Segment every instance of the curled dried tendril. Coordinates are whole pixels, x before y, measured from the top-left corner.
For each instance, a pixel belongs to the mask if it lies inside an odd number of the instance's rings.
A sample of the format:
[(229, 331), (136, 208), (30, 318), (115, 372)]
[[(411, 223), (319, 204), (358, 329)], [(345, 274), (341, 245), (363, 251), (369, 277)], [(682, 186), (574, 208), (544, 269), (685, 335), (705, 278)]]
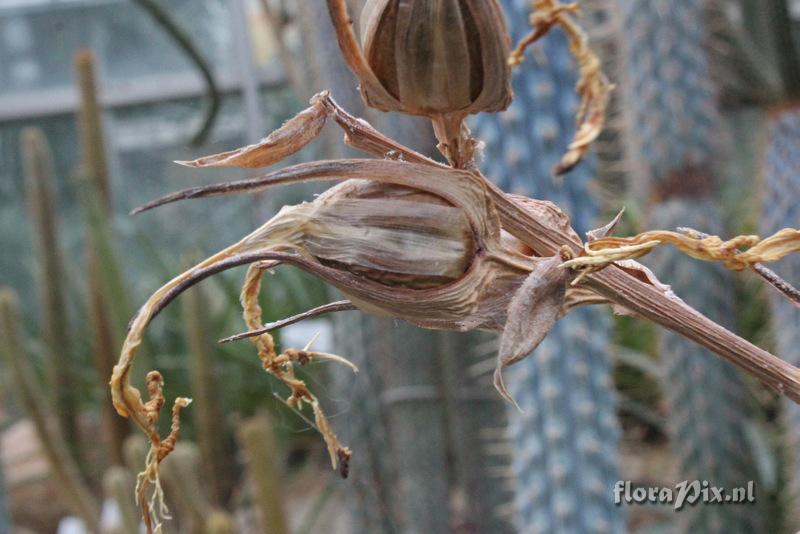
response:
[[(135, 493), (137, 504), (141, 509), (147, 531), (161, 533), (162, 520), (169, 519), (169, 511), (164, 501), (164, 494), (160, 482), (159, 467), (161, 462), (174, 450), (180, 431), (180, 410), (192, 403), (191, 399), (185, 398), (176, 398), (172, 410), (172, 418), (171, 431), (165, 439), (160, 439), (156, 427), (160, 412), (166, 402), (163, 393), (164, 379), (158, 371), (151, 371), (147, 376), (146, 381), (149, 398), (148, 402), (141, 405), (141, 415), (147, 423), (147, 433), (150, 440), (150, 448), (147, 455), (145, 469), (137, 475), (137, 481)], [(148, 499), (147, 493), (150, 486), (154, 489)]]
[[(344, 479), (348, 476), (351, 450), (340, 444), (322, 409), (318, 400), (309, 390), (303, 381), (295, 377), (294, 365), (306, 365), (314, 360), (323, 361), (332, 361), (344, 364), (351, 368), (354, 372), (358, 371), (357, 367), (344, 358), (328, 353), (309, 351), (313, 338), (303, 350), (289, 349), (280, 354), (276, 352), (273, 337), (267, 332), (249, 338), (257, 349), (263, 368), (284, 383), (292, 392), (286, 400), (287, 405), (298, 410), (302, 409), (304, 403), (309, 405), (313, 411), (316, 427), (323, 437), (330, 456), (332, 467), (337, 470)], [(247, 273), (240, 297), (243, 309), (243, 314), (246, 325), (253, 331), (262, 327), (262, 312), (258, 299), (263, 275), (275, 262), (259, 262), (250, 266)]]
[(647, 254), (660, 245), (671, 244), (687, 255), (700, 260), (722, 262), (728, 269), (740, 271), (760, 263), (777, 261), (792, 253), (800, 251), (800, 230), (785, 228), (764, 239), (754, 235), (741, 235), (726, 241), (717, 236), (711, 236), (687, 229), (682, 233), (667, 231), (649, 231), (629, 238), (607, 237), (585, 243), (582, 255), (564, 262), (563, 266), (582, 272), (572, 283), (577, 284), (586, 275), (600, 270), (617, 261), (635, 259)]
[(599, 58), (590, 47), (586, 34), (570, 16), (578, 13), (580, 9), (577, 3), (562, 4), (556, 0), (533, 0), (530, 21), (533, 30), (521, 40), (509, 57), (509, 65), (516, 66), (521, 63), (526, 49), (546, 34), (555, 26), (561, 27), (567, 36), (571, 52), (579, 65), (579, 79), (576, 85), (576, 91), (581, 97), (581, 103), (576, 116), (577, 131), (573, 140), (568, 149), (554, 169), (556, 175), (564, 174), (576, 166), (581, 160), (603, 129), (610, 95), (614, 87), (603, 72)]

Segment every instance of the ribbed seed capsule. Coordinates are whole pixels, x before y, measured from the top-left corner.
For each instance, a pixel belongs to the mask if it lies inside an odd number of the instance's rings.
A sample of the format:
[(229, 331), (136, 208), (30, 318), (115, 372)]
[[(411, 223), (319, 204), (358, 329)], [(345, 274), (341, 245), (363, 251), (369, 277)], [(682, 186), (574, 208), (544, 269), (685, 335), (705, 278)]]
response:
[(498, 111), (506, 108), (511, 101), (510, 72), (507, 61), (510, 51), (510, 39), (501, 11), (494, 0), (368, 0), (361, 17), (361, 32), (365, 57), (382, 87), (393, 98), (387, 99), (365, 87), (365, 95), (369, 104), (381, 109), (426, 116), (436, 116), (456, 113), (464, 115), (484, 111)]

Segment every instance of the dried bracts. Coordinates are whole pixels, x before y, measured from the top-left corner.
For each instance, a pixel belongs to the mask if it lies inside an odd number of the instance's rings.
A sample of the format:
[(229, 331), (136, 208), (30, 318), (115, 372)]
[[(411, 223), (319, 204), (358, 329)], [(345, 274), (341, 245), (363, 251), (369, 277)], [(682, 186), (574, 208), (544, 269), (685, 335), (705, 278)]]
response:
[[(110, 384), (116, 409), (121, 415), (130, 417), (147, 432), (152, 444), (150, 460), (141, 480), (138, 498), (145, 504), (145, 488), (151, 483), (158, 487), (158, 463), (171, 451), (178, 433), (178, 412), (189, 400), (178, 399), (173, 414), (173, 433), (162, 442), (156, 430), (157, 415), (164, 403), (161, 374), (151, 372), (148, 385), (150, 400), (146, 402), (128, 380), (134, 356), (147, 324), (182, 291), (210, 275), (235, 266), (250, 264), (241, 296), (247, 333), (257, 348), (264, 369), (283, 381), (291, 391), (287, 402), (293, 406), (311, 405), (317, 426), (324, 437), (334, 466), (346, 475), (350, 450), (340, 444), (332, 431), (315, 396), (294, 374), (294, 366), (325, 359), (350, 364), (343, 358), (305, 348), (277, 352), (269, 332), (263, 326), (258, 297), (262, 273), (281, 264), (292, 264), (316, 275), (340, 289), (350, 300), (321, 308), (319, 312), (356, 308), (365, 312), (399, 318), (425, 328), (455, 330), (487, 329), (505, 331), (495, 384), (504, 395), (501, 368), (528, 354), (575, 299), (567, 299), (569, 277), (569, 270), (560, 265), (568, 256), (539, 257), (534, 250), (502, 230), (490, 185), (480, 174), (441, 165), (385, 138), (366, 123), (348, 116), (324, 93), (313, 99), (312, 106), (257, 145), (184, 163), (196, 167), (253, 167), (270, 163), (302, 148), (330, 116), (346, 129), (348, 142), (376, 156), (392, 155), (392, 159), (318, 161), (289, 167), (254, 179), (191, 189), (153, 202), (143, 210), (174, 200), (258, 190), (274, 185), (314, 180), (345, 180), (311, 202), (286, 207), (250, 235), (168, 282), (151, 296), (132, 321)], [(518, 198), (518, 205), (532, 217), (548, 223), (574, 244), (580, 243), (563, 212), (549, 202)], [(149, 514), (156, 516), (156, 501), (151, 501)]]
[[(295, 366), (325, 359), (351, 365), (342, 357), (305, 348), (277, 351), (269, 329), (316, 314), (346, 309), (399, 318), (424, 328), (455, 330), (485, 329), (503, 331), (494, 385), (508, 398), (502, 379), (503, 368), (526, 356), (540, 343), (558, 319), (571, 308), (585, 304), (612, 303), (618, 311), (647, 318), (700, 343), (790, 396), (800, 401), (800, 371), (695, 313), (633, 259), (655, 244), (609, 238), (618, 219), (589, 234), (586, 246), (575, 234), (566, 215), (552, 203), (503, 193), (476, 170), (458, 169), (435, 162), (395, 142), (341, 110), (326, 92), (314, 97), (310, 107), (256, 145), (183, 163), (193, 167), (257, 167), (270, 165), (303, 148), (331, 117), (346, 131), (345, 142), (377, 158), (319, 161), (288, 167), (256, 178), (188, 189), (151, 202), (137, 211), (184, 199), (257, 191), (275, 185), (311, 181), (341, 181), (312, 202), (285, 207), (272, 219), (246, 237), (171, 280), (150, 297), (132, 321), (110, 383), (115, 407), (121, 415), (130, 417), (150, 436), (151, 450), (146, 471), (140, 476), (138, 495), (148, 520), (159, 515), (158, 463), (173, 449), (179, 428), (179, 412), (189, 399), (178, 399), (173, 410), (173, 432), (161, 441), (155, 425), (164, 402), (161, 374), (149, 373), (147, 403), (129, 381), (134, 355), (148, 323), (183, 290), (211, 275), (239, 265), (250, 265), (241, 295), (247, 332), (233, 337), (252, 339), (264, 368), (290, 388), (287, 404), (294, 407), (311, 406), (317, 427), (325, 439), (333, 464), (346, 477), (350, 450), (339, 443), (314, 395), (294, 373)], [(263, 273), (284, 263), (302, 268), (340, 289), (349, 300), (323, 306), (278, 324), (263, 325), (258, 297)], [(684, 244), (696, 253), (702, 246), (717, 259), (726, 244), (692, 238)], [(762, 242), (765, 248), (776, 242), (782, 254), (796, 249), (797, 231)], [(775, 259), (743, 253), (737, 259)], [(151, 484), (157, 489), (148, 502), (145, 491)], [(670, 242), (660, 233), (658, 243)]]

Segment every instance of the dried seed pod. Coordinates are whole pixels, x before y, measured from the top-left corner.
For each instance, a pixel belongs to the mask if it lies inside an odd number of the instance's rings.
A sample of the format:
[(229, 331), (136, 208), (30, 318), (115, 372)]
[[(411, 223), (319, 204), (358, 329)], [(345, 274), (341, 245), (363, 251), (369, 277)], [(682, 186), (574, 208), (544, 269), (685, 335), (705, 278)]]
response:
[(470, 137), (464, 119), (471, 114), (504, 110), (512, 100), (511, 73), (507, 58), (510, 53), (510, 38), (501, 9), (495, 0), (368, 0), (362, 12), (361, 19), (363, 50), (352, 27), (345, 0), (327, 0), (341, 50), (347, 63), (360, 82), (361, 93), (367, 104), (378, 109), (428, 117), (432, 120), (440, 151), (455, 168), (471, 168), (474, 164), (475, 141)]
[[(366, 59), (384, 91), (376, 91), (368, 85), (363, 88), (366, 101), (376, 108), (432, 117), (449, 114), (465, 114), (506, 109), (511, 100), (510, 71), (507, 60), (510, 52), (510, 39), (501, 11), (494, 0), (411, 0), (369, 0), (361, 13), (361, 36)], [(393, 98), (386, 98), (386, 92)]]

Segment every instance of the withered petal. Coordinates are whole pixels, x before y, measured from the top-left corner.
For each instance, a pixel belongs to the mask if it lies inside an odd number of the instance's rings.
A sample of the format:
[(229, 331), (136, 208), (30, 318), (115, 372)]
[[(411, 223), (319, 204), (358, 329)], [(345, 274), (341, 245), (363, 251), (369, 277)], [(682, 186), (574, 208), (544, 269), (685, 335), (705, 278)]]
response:
[[(267, 137), (257, 143), (233, 150), (199, 158), (191, 161), (175, 161), (181, 165), (197, 168), (220, 167), (251, 168), (259, 168), (268, 166), (278, 162), (296, 153), (316, 138), (326, 122), (328, 112), (324, 102), (317, 100), (312, 102), (311, 106), (289, 120)], [(321, 97), (327, 96), (324, 92)]]
[[(256, 178), (189, 188), (154, 200), (134, 210), (133, 214), (140, 213), (166, 204), (183, 200), (260, 191), (273, 186), (298, 182), (358, 179), (397, 184), (429, 192), (446, 200), (454, 206), (463, 208), (475, 231), (482, 235), (499, 236), (500, 226), (498, 217), (491, 199), (486, 192), (487, 185), (483, 178), (467, 171), (393, 160), (344, 159), (340, 160), (326, 160), (300, 164), (275, 171)], [(544, 216), (557, 217), (561, 211), (543, 209)], [(537, 206), (544, 206), (551, 203), (538, 202)], [(560, 223), (570, 225), (567, 218)]]

